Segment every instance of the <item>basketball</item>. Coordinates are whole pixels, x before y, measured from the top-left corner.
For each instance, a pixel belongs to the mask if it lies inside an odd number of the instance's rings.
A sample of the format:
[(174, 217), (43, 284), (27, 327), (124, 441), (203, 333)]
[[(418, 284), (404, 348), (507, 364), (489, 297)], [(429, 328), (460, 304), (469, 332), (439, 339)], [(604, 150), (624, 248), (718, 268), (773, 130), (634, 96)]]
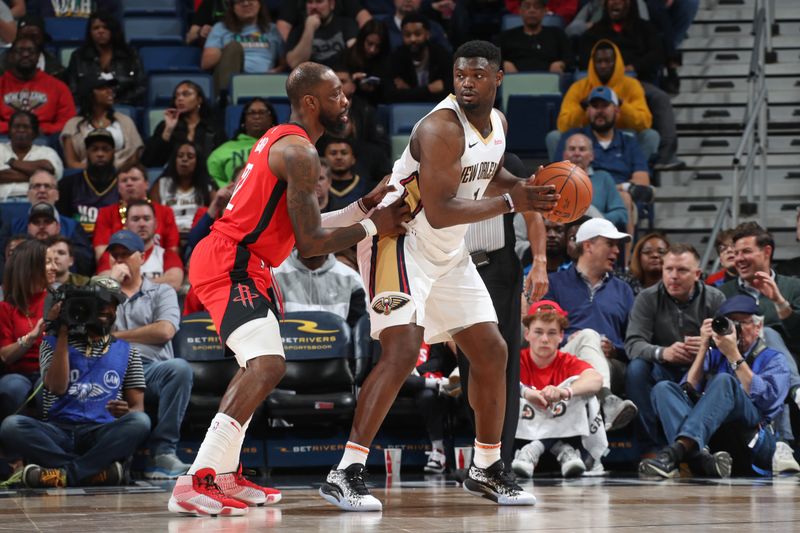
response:
[(540, 186), (555, 185), (555, 192), (561, 196), (552, 212), (541, 214), (546, 218), (553, 222), (562, 224), (574, 221), (583, 215), (591, 204), (593, 192), (592, 185), (589, 177), (584, 170), (567, 160), (559, 162), (552, 163), (542, 168), (535, 176), (534, 185)]

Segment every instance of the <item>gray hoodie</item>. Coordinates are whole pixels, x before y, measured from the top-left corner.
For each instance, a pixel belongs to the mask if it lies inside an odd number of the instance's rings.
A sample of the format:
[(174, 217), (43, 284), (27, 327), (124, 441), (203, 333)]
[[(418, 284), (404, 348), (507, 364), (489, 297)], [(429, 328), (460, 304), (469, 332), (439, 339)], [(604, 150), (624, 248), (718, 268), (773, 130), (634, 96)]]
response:
[(327, 311), (338, 315), (345, 319), (351, 327), (354, 327), (359, 318), (366, 313), (366, 296), (362, 280), (357, 272), (337, 260), (333, 254), (329, 254), (322, 266), (316, 270), (311, 270), (301, 262), (296, 249), (292, 253), (274, 272), (284, 299), (284, 308), (286, 312), (307, 311)]

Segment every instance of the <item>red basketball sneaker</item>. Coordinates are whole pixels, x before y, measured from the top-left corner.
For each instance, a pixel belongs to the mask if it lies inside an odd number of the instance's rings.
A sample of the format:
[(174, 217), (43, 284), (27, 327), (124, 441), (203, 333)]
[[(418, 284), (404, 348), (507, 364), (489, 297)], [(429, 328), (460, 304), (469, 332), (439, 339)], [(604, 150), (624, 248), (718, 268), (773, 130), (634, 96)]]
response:
[(276, 489), (260, 486), (246, 479), (242, 474), (242, 467), (240, 463), (237, 472), (221, 474), (217, 475), (216, 482), (225, 496), (229, 498), (233, 498), (250, 506), (259, 506), (273, 504), (279, 502), (282, 496), (280, 491)]
[(226, 496), (215, 482), (215, 472), (209, 468), (205, 468), (192, 475), (183, 475), (178, 478), (168, 505), (169, 511), (176, 513), (200, 516), (215, 516), (219, 515), (230, 516), (245, 515), (248, 510), (247, 505), (240, 501)]

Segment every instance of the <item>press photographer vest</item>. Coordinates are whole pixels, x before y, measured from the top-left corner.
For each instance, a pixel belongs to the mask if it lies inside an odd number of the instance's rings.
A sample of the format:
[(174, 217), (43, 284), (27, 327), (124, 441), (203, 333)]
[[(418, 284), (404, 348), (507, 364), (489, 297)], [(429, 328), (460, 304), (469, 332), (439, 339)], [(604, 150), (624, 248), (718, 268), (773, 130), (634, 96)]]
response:
[[(53, 421), (67, 421), (79, 423), (108, 423), (116, 420), (106, 408), (106, 404), (112, 400), (118, 399), (127, 369), (130, 351), (130, 347), (127, 342), (114, 338), (104, 355), (97, 357), (88, 356), (72, 346), (68, 345), (69, 369), (69, 384), (66, 392), (55, 400), (48, 412), (48, 418)], [(46, 336), (45, 340), (55, 348), (57, 340), (55, 336)]]

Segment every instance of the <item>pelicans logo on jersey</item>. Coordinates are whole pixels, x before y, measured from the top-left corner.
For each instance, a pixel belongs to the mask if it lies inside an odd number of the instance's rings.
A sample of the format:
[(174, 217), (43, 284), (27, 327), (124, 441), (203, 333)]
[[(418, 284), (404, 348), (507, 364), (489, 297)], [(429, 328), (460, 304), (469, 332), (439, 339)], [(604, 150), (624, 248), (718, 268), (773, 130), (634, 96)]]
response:
[(372, 304), (372, 308), (376, 313), (388, 315), (393, 311), (405, 306), (410, 300), (408, 297), (400, 295), (390, 295), (377, 298)]

